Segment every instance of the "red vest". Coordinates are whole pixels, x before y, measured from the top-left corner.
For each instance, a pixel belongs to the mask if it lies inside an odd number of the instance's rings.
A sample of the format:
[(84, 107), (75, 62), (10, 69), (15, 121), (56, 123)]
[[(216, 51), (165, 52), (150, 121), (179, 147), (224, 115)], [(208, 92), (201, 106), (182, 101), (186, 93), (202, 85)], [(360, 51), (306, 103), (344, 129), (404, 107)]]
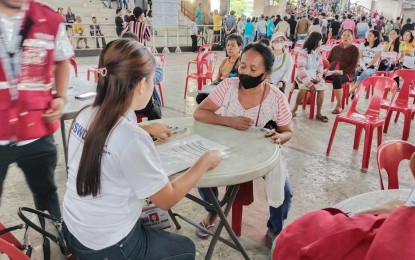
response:
[(60, 122), (56, 121), (51, 123), (47, 123), (42, 116), (46, 110), (51, 109), (50, 104), (53, 98), (51, 91), (53, 86), (54, 60), (54, 51), (55, 41), (59, 26), (62, 21), (62, 17), (46, 6), (34, 1), (30, 1), (28, 10), (22, 26), (26, 31), (22, 46), (21, 61), (21, 69), (17, 87), (18, 91), (18, 100), (12, 101), (10, 90), (11, 86), (7, 80), (5, 69), (0, 61), (0, 141), (4, 141), (13, 140), (18, 142), (43, 137), (54, 133), (60, 127)]

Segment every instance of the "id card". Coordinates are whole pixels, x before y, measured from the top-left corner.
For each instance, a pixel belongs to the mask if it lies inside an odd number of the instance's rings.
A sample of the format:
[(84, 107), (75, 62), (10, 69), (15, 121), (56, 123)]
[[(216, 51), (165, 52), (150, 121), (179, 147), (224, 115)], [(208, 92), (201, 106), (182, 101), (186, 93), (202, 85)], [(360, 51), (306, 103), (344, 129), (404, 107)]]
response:
[(415, 188), (413, 189), (412, 190), (406, 202), (405, 201), (405, 206), (415, 206)]

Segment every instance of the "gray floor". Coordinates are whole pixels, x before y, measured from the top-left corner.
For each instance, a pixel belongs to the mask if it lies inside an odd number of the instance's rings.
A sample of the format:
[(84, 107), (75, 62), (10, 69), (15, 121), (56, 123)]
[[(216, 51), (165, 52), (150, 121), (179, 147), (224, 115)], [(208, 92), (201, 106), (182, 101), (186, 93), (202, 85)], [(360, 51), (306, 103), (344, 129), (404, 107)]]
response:
[[(331, 90), (326, 92), (323, 113), (329, 117), (329, 123), (308, 119), (308, 106), (306, 111), (299, 110), (297, 117), (293, 119), (294, 136), (284, 147), (284, 155), (287, 160), (294, 193), (292, 206), (287, 223), (310, 211), (331, 206), (349, 197), (366, 192), (380, 189), (378, 172), (376, 162), (376, 133), (373, 144), (368, 172), (360, 172), (363, 144), (363, 139), (358, 151), (352, 149), (354, 134), (354, 129), (351, 125), (339, 124), (330, 157), (326, 157), (325, 153), (335, 116), (330, 113), (335, 104), (330, 102)], [(165, 102), (163, 117), (174, 117), (191, 116), (196, 105), (194, 98), (196, 94), (195, 82), (191, 81), (190, 88), (187, 98), (183, 100), (183, 94), (187, 61), (195, 57), (195, 53), (186, 53), (178, 54), (172, 53), (166, 55), (165, 79), (163, 85), (163, 91)], [(255, 193), (255, 202), (244, 208), (242, 235), (240, 239), (252, 259), (267, 259), (269, 250), (266, 246), (263, 238), (266, 231), (266, 221), (268, 217), (268, 208), (265, 200), (263, 180), (256, 180), (254, 185)], [(21, 172), (15, 165), (11, 165), (5, 184), (0, 211), (0, 221), (9, 227), (20, 222), (15, 212), (19, 206), (33, 206), (33, 200)], [(58, 165), (56, 169), (56, 180), (61, 201), (65, 192), (66, 177), (61, 137), (60, 132), (56, 132), (55, 137), (59, 153)], [(197, 259), (203, 259), (209, 245), (209, 240), (201, 240), (195, 236), (195, 229), (191, 226), (183, 223), (181, 231), (171, 227), (169, 231), (186, 235), (193, 239), (197, 245), (198, 255)], [(204, 215), (204, 210), (185, 199), (176, 205), (173, 209), (189, 215), (193, 220), (201, 219)], [(79, 78), (72, 78), (73, 84), (94, 84), (86, 81), (86, 69), (91, 66), (96, 66), (98, 58), (93, 56), (88, 58), (78, 58), (79, 68)], [(243, 259), (240, 254), (219, 241), (212, 259)], [(402, 162), (400, 169), (400, 182), (402, 188), (411, 188), (415, 183), (408, 170), (408, 162)], [(397, 124), (391, 123), (388, 133), (383, 135), (383, 140), (389, 140), (400, 139), (402, 134), (403, 120), (402, 115)], [(409, 138), (409, 142), (414, 142), (414, 123), (412, 123), (412, 130)], [(367, 104), (366, 99), (361, 99), (359, 108), (363, 109)], [(15, 236), (22, 238), (22, 232), (17, 232)], [(225, 55), (221, 52), (219, 61)]]

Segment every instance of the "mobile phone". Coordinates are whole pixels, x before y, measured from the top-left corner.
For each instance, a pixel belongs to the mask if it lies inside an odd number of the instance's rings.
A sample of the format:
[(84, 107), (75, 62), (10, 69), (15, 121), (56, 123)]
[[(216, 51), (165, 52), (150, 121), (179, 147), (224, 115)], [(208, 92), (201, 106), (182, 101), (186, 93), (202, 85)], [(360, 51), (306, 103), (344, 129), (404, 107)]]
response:
[(85, 93), (75, 96), (76, 99), (86, 99), (91, 98), (95, 96), (96, 96), (96, 92), (88, 92), (86, 93)]

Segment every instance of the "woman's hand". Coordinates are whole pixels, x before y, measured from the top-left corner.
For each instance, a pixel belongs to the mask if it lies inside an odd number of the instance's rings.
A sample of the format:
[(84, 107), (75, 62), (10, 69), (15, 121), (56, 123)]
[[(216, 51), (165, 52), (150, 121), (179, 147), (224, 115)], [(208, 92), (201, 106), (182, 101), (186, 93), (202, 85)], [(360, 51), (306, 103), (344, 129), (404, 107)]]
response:
[(278, 134), (275, 129), (272, 129), (272, 130), (266, 133), (265, 136), (266, 137), (272, 138), (271, 139), (272, 141), (277, 144), (282, 144), (281, 134), (280, 136), (279, 132)]
[(207, 164), (208, 169), (212, 169), (217, 167), (222, 159), (221, 152), (217, 150), (211, 150), (206, 152), (199, 158), (199, 162), (200, 161)]
[(230, 117), (228, 126), (235, 129), (240, 130), (246, 130), (250, 128), (254, 123), (251, 119), (243, 116), (240, 116), (236, 117)]
[(151, 135), (162, 140), (164, 140), (171, 136), (171, 131), (168, 125), (164, 123), (160, 122), (155, 122), (153, 123), (148, 124), (144, 125), (141, 125), (142, 128)]

